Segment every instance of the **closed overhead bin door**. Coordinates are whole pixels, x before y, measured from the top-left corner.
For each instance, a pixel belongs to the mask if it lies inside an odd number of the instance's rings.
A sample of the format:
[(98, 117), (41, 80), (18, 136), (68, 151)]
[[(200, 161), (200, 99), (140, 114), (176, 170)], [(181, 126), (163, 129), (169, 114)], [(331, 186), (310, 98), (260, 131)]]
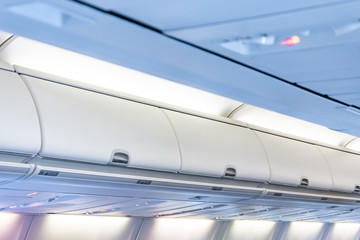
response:
[(333, 190), (337, 191), (350, 192), (360, 192), (360, 157), (358, 154), (354, 154), (347, 152), (337, 150), (323, 147), (319, 147), (323, 153), (327, 162), (329, 164), (333, 179)]
[(0, 151), (21, 153), (30, 154), (36, 154), (39, 152), (41, 144), (41, 134), (38, 116), (37, 113), (36, 108), (31, 95), (23, 80), (15, 73), (10, 71), (0, 70), (0, 110), (1, 114), (0, 121)]
[(268, 180), (270, 175), (268, 163), (263, 147), (255, 134), (249, 129), (243, 127), (176, 112), (165, 110), (175, 130), (180, 145), (182, 160), (181, 172), (203, 175), (221, 177), (226, 174), (227, 169), (232, 169), (236, 171), (230, 173), (235, 173), (235, 178), (240, 179), (264, 182)]
[(328, 190), (332, 188), (332, 180), (329, 168), (323, 156), (316, 145), (280, 136), (278, 136), (262, 132), (256, 131), (265, 148), (270, 164), (271, 174), (270, 183), (294, 186), (301, 186), (318, 189)]
[(115, 164), (122, 163), (132, 167), (170, 171), (178, 171), (180, 167), (180, 157), (179, 150), (175, 135), (169, 122), (164, 113), (158, 108), (118, 98), (35, 78), (26, 76), (21, 76), (29, 85), (38, 108), (42, 126), (43, 136), (42, 156), (97, 163), (106, 164), (114, 160)]

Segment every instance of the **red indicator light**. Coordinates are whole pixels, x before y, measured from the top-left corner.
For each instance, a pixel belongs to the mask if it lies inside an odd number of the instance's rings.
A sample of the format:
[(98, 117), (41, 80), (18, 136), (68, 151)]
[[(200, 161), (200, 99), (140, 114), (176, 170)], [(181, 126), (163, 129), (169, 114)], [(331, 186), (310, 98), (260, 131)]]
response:
[(301, 42), (300, 37), (296, 35), (295, 35), (293, 36), (292, 36), (288, 38), (287, 38), (283, 41), (278, 44), (282, 45), (293, 46), (293, 45), (298, 44)]

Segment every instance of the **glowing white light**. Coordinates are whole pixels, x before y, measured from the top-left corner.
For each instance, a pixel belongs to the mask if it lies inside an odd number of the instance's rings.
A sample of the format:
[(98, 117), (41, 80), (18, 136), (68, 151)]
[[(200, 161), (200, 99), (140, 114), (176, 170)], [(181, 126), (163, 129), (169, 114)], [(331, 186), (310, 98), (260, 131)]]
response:
[(129, 218), (115, 217), (91, 216), (60, 215), (59, 215), (46, 215), (41, 217), (37, 217), (33, 223), (33, 225), (30, 230), (28, 239), (50, 239), (54, 240), (69, 239), (126, 239), (133, 234), (133, 230), (137, 230), (136, 221)]
[(166, 240), (170, 239), (175, 240), (191, 240), (189, 239), (205, 240), (212, 239), (212, 236), (215, 224), (215, 221), (203, 219), (181, 219), (165, 218), (155, 219), (156, 220), (146, 222), (144, 228), (140, 233), (139, 240), (153, 239), (160, 240)]
[(154, 76), (90, 57), (24, 38), (18, 37), (0, 52), (0, 59), (14, 65), (18, 65), (38, 71), (89, 84), (136, 96), (190, 109), (215, 115), (225, 116), (242, 103), (223, 97), (170, 81)]
[(7, 213), (1, 213), (0, 216), (0, 226), (1, 224), (0, 231), (0, 239), (21, 239), (22, 228), (23, 228), (26, 221), (31, 221), (31, 217), (22, 215)]
[(271, 239), (275, 229), (276, 223), (272, 221), (264, 221), (242, 220), (237, 220), (239, 221), (234, 221), (230, 227), (230, 228), (225, 239), (229, 240), (246, 239)]
[(265, 128), (271, 129), (280, 132), (296, 136), (313, 140), (332, 145), (339, 146), (343, 145), (355, 137), (347, 134), (331, 130), (323, 126), (315, 124), (295, 118), (274, 112), (249, 105), (245, 105), (232, 115), (232, 118), (241, 121)]
[(292, 222), (286, 231), (284, 239), (321, 239), (324, 224), (319, 222)]
[(360, 224), (356, 223), (335, 223), (329, 233), (328, 238), (329, 239), (339, 239), (343, 240), (352, 239), (358, 239), (360, 228)]

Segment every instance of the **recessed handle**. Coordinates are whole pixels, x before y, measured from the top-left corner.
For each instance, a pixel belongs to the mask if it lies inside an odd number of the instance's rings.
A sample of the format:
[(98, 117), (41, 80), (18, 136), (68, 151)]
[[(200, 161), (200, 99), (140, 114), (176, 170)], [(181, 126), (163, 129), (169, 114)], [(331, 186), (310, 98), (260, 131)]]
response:
[(112, 163), (125, 165), (128, 164), (129, 160), (129, 155), (127, 153), (119, 152), (115, 152), (113, 156)]
[(305, 177), (303, 177), (300, 182), (300, 186), (305, 187), (307, 187), (309, 184), (309, 180)]
[(228, 167), (227, 169), (226, 167), (225, 174), (224, 176), (226, 177), (230, 177), (232, 178), (236, 176), (236, 169), (232, 167)]

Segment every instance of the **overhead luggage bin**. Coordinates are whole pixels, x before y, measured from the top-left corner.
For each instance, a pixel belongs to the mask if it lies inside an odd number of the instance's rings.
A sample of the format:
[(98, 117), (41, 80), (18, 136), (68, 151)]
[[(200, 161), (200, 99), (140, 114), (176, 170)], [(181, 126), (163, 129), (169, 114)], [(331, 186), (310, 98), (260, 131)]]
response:
[(332, 187), (332, 179), (329, 167), (320, 151), (315, 145), (295, 140), (258, 131), (255, 131), (265, 148), (269, 161), (271, 172), (270, 183), (293, 186), (301, 186), (315, 189), (330, 190)]
[(0, 110), (1, 114), (0, 121), (0, 152), (13, 152), (33, 155), (39, 152), (41, 145), (41, 132), (36, 108), (31, 95), (27, 87), (20, 77), (16, 73), (4, 70), (0, 70)]
[(22, 76), (32, 92), (38, 109), (42, 127), (43, 143), (40, 156), (104, 164), (116, 164), (142, 168), (177, 172), (180, 168), (180, 155), (176, 137), (168, 120), (163, 112), (158, 108), (114, 97), (44, 80), (26, 76)]
[(327, 162), (330, 168), (333, 180), (333, 188), (332, 190), (336, 191), (349, 192), (353, 192), (360, 193), (360, 173), (359, 175), (360, 167), (360, 156), (356, 154), (351, 153), (319, 146), (319, 148), (324, 155)]
[(221, 177), (233, 177), (239, 179), (263, 182), (269, 180), (270, 174), (268, 163), (264, 150), (255, 134), (248, 128), (217, 121), (207, 119), (200, 117), (184, 114), (169, 110), (165, 110), (166, 115), (168, 116), (175, 130), (179, 142), (182, 159), (182, 164), (180, 172), (210, 176)]

